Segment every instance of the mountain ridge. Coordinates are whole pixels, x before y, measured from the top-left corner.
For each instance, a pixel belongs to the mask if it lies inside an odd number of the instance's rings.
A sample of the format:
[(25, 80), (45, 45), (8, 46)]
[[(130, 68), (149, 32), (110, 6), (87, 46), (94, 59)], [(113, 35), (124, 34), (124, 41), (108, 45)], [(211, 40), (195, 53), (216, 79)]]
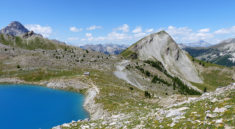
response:
[(186, 46), (189, 47), (208, 47), (212, 46), (212, 44), (207, 42), (203, 40), (200, 40), (196, 42), (186, 43), (181, 43), (181, 44)]
[(189, 53), (189, 54), (198, 59), (202, 60), (207, 61), (221, 65), (230, 66), (235, 66), (235, 38), (229, 38), (231, 39), (224, 40), (222, 41), (218, 44), (212, 46), (200, 48), (198, 47), (184, 47), (183, 49)]
[(96, 44), (94, 45), (90, 44), (92, 45), (86, 44), (88, 45), (79, 46), (84, 49), (91, 50), (99, 52), (106, 54), (116, 55), (120, 54), (123, 50), (127, 48), (127, 45), (110, 44)]

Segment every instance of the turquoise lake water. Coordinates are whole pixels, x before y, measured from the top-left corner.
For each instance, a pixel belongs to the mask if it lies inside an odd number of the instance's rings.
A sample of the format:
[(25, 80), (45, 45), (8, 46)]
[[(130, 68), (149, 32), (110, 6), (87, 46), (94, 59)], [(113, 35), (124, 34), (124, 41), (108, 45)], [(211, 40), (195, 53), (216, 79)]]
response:
[(77, 93), (59, 90), (52, 89), (40, 86), (30, 85), (20, 85), (0, 85), (0, 128), (3, 129), (49, 129), (54, 126), (59, 125), (70, 122), (74, 119), (76, 121), (80, 119), (84, 119), (89, 117), (89, 115), (83, 107), (84, 97), (83, 95)]

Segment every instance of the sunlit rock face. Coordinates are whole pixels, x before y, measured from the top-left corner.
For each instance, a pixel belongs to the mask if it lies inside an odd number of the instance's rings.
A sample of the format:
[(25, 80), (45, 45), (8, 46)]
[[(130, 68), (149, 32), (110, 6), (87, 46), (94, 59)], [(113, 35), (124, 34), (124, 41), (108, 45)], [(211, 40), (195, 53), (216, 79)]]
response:
[(138, 57), (140, 60), (155, 59), (161, 62), (168, 71), (169, 72), (174, 75), (179, 76), (182, 78), (192, 82), (196, 82), (201, 83), (202, 81), (198, 75), (198, 73), (195, 67), (184, 51), (179, 48), (178, 46), (168, 33), (164, 31), (160, 31), (160, 32), (152, 34), (142, 39), (135, 44), (130, 49), (138, 54)]

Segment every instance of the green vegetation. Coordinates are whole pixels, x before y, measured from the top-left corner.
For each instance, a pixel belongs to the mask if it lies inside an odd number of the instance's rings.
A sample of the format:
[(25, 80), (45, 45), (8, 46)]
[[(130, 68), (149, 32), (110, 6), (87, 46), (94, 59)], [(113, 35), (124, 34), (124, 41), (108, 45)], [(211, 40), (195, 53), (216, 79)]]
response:
[(20, 79), (31, 82), (35, 81), (48, 80), (55, 77), (68, 76), (70, 76), (78, 74), (82, 74), (80, 70), (76, 69), (69, 71), (71, 70), (58, 70), (54, 71), (56, 70), (42, 69), (36, 69), (38, 70), (28, 71), (20, 71), (17, 75)]
[(220, 86), (225, 86), (235, 81), (232, 78), (233, 75), (232, 74), (234, 70), (231, 68), (226, 67), (221, 65), (215, 64), (208, 62), (207, 62), (193, 58), (192, 56), (188, 55), (188, 56), (196, 65), (198, 64), (204, 67), (204, 70), (202, 70), (201, 75), (201, 76), (204, 80), (203, 79), (204, 83), (198, 83), (190, 82), (195, 86), (196, 86), (203, 91), (204, 91), (204, 88), (207, 88), (207, 91), (212, 91), (219, 87)]
[(99, 95), (96, 100), (97, 103), (101, 103), (105, 106), (103, 108), (108, 111), (119, 114), (120, 113), (125, 113), (136, 112), (136, 110), (138, 110), (144, 112), (149, 112), (143, 106), (151, 107), (155, 107), (158, 105), (154, 105), (150, 102), (146, 101), (145, 92), (140, 90), (135, 87), (130, 87), (131, 85), (122, 80), (116, 78), (116, 77), (112, 72), (108, 72), (95, 70), (89, 70), (90, 74), (88, 78), (92, 80), (92, 82), (95, 82), (95, 85), (99, 87), (100, 91)]
[(151, 94), (147, 91), (145, 91), (145, 97), (147, 98), (151, 98)]
[(5, 45), (11, 45), (9, 44), (14, 45), (12, 44), (11, 43), (11, 42), (5, 39), (4, 35), (2, 34), (0, 34), (0, 42), (4, 44)]
[[(211, 48), (187, 48), (185, 49), (192, 57), (196, 57), (201, 56), (205, 54), (211, 53), (212, 55), (212, 53), (215, 54), (219, 54), (220, 52), (219, 50)], [(235, 63), (234, 63), (227, 59), (231, 57), (231, 55), (225, 55), (221, 56), (217, 56), (219, 57), (209, 61), (215, 64), (226, 66), (230, 67), (235, 65)], [(205, 61), (206, 60), (208, 59), (201, 59)], [(209, 55), (208, 58), (211, 58)]]
[(184, 83), (177, 77), (174, 77), (173, 79), (174, 85), (178, 86), (179, 90), (178, 91), (182, 94), (196, 95), (200, 95), (201, 93), (193, 89), (189, 88), (189, 86), (188, 86)]
[(161, 62), (156, 60), (154, 61), (150, 60), (146, 60), (145, 63), (149, 64), (153, 67), (164, 73), (166, 76), (172, 79), (172, 76), (168, 74), (167, 70), (166, 70)]
[[(228, 108), (224, 113), (218, 114), (215, 117), (209, 118), (206, 117), (207, 112), (213, 113), (216, 107), (221, 108), (226, 106), (227, 105), (234, 105), (235, 99), (235, 93), (234, 91), (230, 92), (231, 91), (224, 96), (218, 96), (219, 99), (222, 100), (225, 98), (228, 98), (224, 101), (212, 102), (209, 100), (208, 99), (196, 102), (197, 103), (191, 103), (186, 105), (189, 106), (189, 110), (187, 110), (185, 114), (185, 118), (181, 119), (174, 127), (175, 128), (185, 127), (192, 128), (204, 128), (202, 129), (211, 128), (224, 128), (225, 124), (231, 127), (234, 127), (235, 125), (235, 120), (234, 115), (235, 111), (233, 108), (233, 107)], [(223, 120), (223, 122), (218, 124), (214, 121), (222, 118)], [(185, 122), (187, 118), (191, 118), (191, 122), (189, 122), (185, 123)]]
[(160, 82), (161, 82), (169, 86), (172, 85), (173, 85), (174, 90), (177, 86), (178, 87), (178, 91), (182, 94), (196, 95), (200, 95), (201, 93), (191, 88), (184, 83), (177, 77), (173, 77), (169, 74), (168, 73), (166, 69), (164, 67), (161, 62), (157, 61), (148, 60), (144, 62), (148, 64), (149, 64), (153, 67), (164, 73), (167, 77), (171, 78), (171, 79), (173, 83), (174, 84), (171, 84), (164, 80), (156, 76), (153, 77), (152, 81), (153, 83)]
[(167, 85), (168, 86), (172, 85), (171, 84), (164, 80), (155, 75), (154, 76), (151, 82), (154, 83), (162, 83)]
[(20, 65), (17, 65), (18, 70), (20, 67), (21, 69)]
[(17, 47), (25, 49), (33, 50), (37, 49), (41, 49), (52, 50), (60, 48), (63, 49), (67, 49), (66, 46), (66, 45), (55, 43), (54, 42), (47, 39), (42, 38), (40, 37), (36, 37), (29, 39), (24, 39), (20, 37), (17, 37), (9, 36), (1, 34), (0, 37), (0, 42), (4, 44), (5, 45), (14, 46), (12, 47)]
[(199, 60), (193, 57), (188, 54), (187, 55), (189, 58), (190, 59), (194, 62), (193, 63), (201, 65), (206, 68), (214, 66), (217, 67), (221, 68), (225, 68), (225, 66), (220, 65), (212, 63), (207, 61)]
[(191, 82), (191, 83), (199, 88), (199, 89), (204, 90), (205, 86), (206, 87), (208, 91), (212, 91), (219, 87), (220, 86), (226, 86), (234, 82), (234, 80), (232, 78), (232, 72), (230, 70), (226, 70), (227, 68), (224, 68), (225, 70), (221, 69), (216, 69), (216, 68), (214, 69), (205, 71), (201, 73), (202, 76), (204, 80), (204, 83), (203, 84)]
[[(148, 77), (152, 76), (150, 72), (147, 70), (145, 70), (141, 67), (137, 65), (136, 67), (135, 65), (135, 68), (142, 72), (144, 74)], [(129, 69), (129, 67), (126, 68)]]
[(235, 63), (234, 63), (228, 59), (231, 58), (231, 55), (226, 55), (219, 57), (214, 60), (210, 61), (216, 64), (223, 65), (230, 67), (235, 65)]
[(153, 67), (157, 69), (162, 72), (166, 71), (164, 67), (160, 61), (159, 61), (145, 60), (147, 61), (143, 61), (148, 64), (149, 64)]
[(137, 59), (138, 58), (138, 54), (132, 51), (127, 48), (128, 49), (124, 50), (121, 54), (124, 58)]

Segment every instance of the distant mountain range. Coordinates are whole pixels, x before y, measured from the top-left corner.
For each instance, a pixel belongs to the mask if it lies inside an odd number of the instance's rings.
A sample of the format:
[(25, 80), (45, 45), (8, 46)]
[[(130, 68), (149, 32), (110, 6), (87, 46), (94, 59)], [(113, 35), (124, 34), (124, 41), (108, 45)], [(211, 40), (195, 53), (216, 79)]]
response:
[(231, 38), (233, 39), (228, 39), (221, 42), (219, 44), (207, 47), (192, 47), (184, 46), (183, 49), (189, 53), (192, 56), (198, 59), (211, 62), (214, 63), (227, 66), (235, 66), (235, 38)]
[(106, 54), (117, 55), (119, 54), (128, 47), (128, 45), (124, 45), (110, 44), (99, 44), (95, 45), (89, 45), (79, 46), (84, 49), (91, 50), (99, 52)]
[[(189, 53), (192, 56), (200, 60), (208, 61), (214, 63), (227, 66), (235, 66), (235, 38), (231, 39), (225, 40), (220, 43), (216, 45), (212, 45), (209, 43), (205, 41), (201, 40), (197, 42), (189, 43), (179, 44), (179, 47), (183, 49)], [(53, 47), (49, 45), (52, 42), (59, 45), (65, 45), (65, 43), (54, 40), (47, 40), (43, 38), (40, 34), (37, 34), (32, 31), (30, 31), (26, 28), (19, 22), (15, 21), (14, 21), (4, 28), (0, 30), (0, 34), (8, 35), (13, 36), (19, 36), (26, 40), (27, 39), (31, 39), (32, 44), (28, 45), (26, 46), (32, 49), (32, 48), (36, 48), (37, 46), (42, 47)], [(94, 51), (103, 53), (105, 54), (118, 55), (128, 47), (128, 45), (106, 44), (98, 44), (96, 45), (88, 45), (80, 46), (81, 48)], [(15, 45), (21, 45), (23, 44), (17, 42)], [(22, 42), (27, 42), (23, 40), (22, 40)], [(24, 46), (21, 47), (27, 47), (25, 46)]]
[(187, 47), (207, 47), (212, 46), (212, 44), (207, 42), (203, 40), (201, 40), (197, 42), (187, 43), (181, 43), (178, 45), (182, 48)]

